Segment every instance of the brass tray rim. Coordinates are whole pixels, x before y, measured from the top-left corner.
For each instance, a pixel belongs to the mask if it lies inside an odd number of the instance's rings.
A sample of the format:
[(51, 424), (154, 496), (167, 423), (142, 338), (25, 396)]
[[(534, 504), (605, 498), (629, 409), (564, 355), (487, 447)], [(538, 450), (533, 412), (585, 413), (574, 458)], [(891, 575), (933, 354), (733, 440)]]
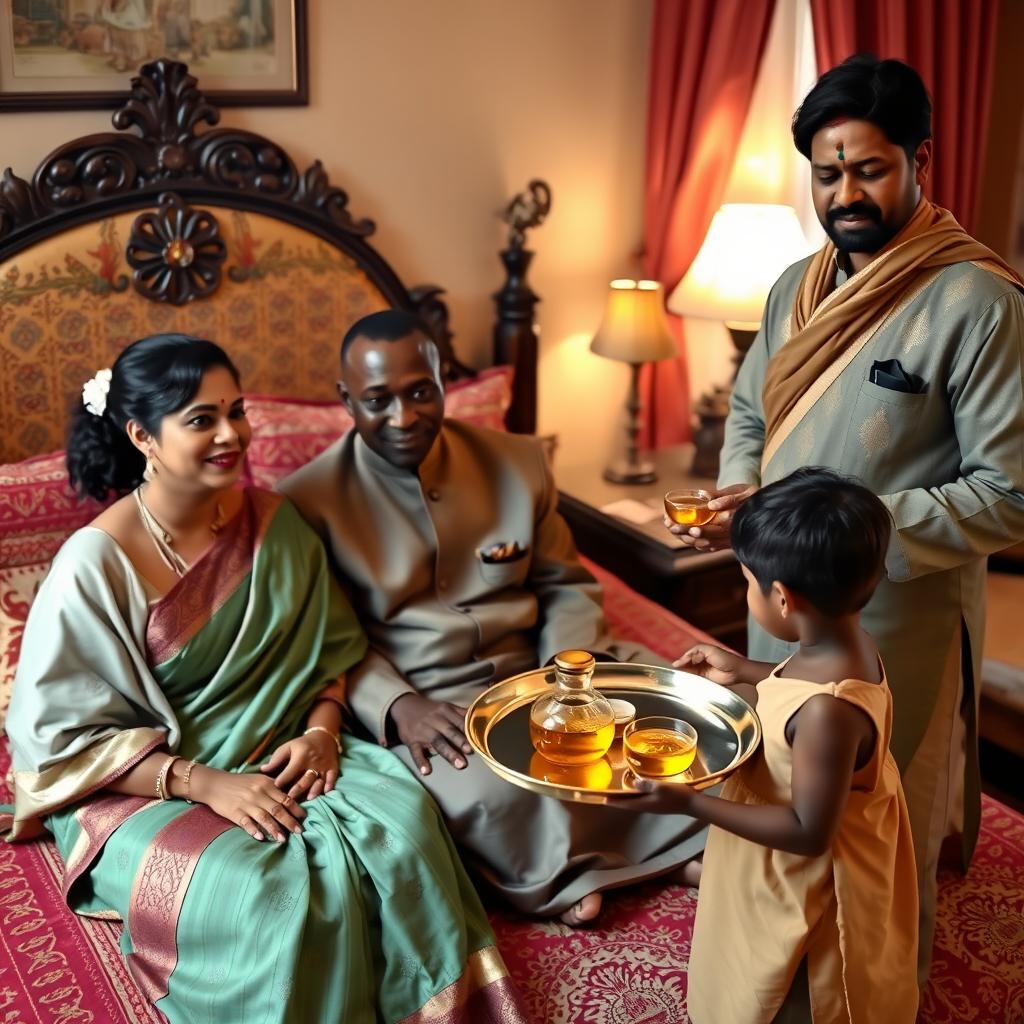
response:
[[(465, 734), (475, 753), (483, 759), (495, 774), (513, 784), (539, 794), (574, 802), (601, 804), (642, 795), (639, 790), (606, 790), (575, 787), (568, 784), (538, 780), (508, 767), (494, 757), (478, 743), (470, 724), (474, 713), (494, 687), (514, 684), (519, 680), (551, 670), (549, 666), (523, 672), (494, 683), (472, 701), (467, 709), (465, 721)], [(762, 727), (755, 708), (737, 693), (700, 675), (669, 666), (635, 662), (598, 662), (593, 681), (597, 689), (644, 690), (674, 693), (678, 688), (664, 686), (639, 673), (635, 679), (618, 681), (605, 687), (598, 676), (610, 669), (650, 670), (656, 673), (667, 671), (699, 680), (702, 684), (723, 691), (746, 708), (752, 720), (753, 736), (747, 751), (739, 751), (729, 764), (691, 784), (695, 789), (702, 790), (715, 785), (733, 772), (756, 752), (762, 741)], [(484, 731), (484, 741), (498, 723), (513, 712), (536, 698), (537, 694), (520, 696), (506, 705), (487, 722)], [(666, 778), (663, 782), (686, 781), (686, 773)], [(720, 717), (720, 709), (709, 704), (708, 709)]]

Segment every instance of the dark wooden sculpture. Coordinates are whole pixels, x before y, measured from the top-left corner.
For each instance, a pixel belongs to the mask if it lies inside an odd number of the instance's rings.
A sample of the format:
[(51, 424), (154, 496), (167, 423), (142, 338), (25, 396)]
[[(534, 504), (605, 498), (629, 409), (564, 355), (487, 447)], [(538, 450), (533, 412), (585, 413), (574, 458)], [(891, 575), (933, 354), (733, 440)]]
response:
[(550, 210), (551, 194), (549, 186), (538, 178), (530, 182), (526, 190), (512, 198), (501, 217), (509, 226), (509, 246), (499, 253), (506, 270), (506, 280), (501, 290), (494, 295), (498, 314), (494, 335), (494, 362), (512, 364), (515, 371), (512, 405), (506, 418), (508, 429), (522, 433), (534, 433), (536, 426), (538, 341), (533, 312), (539, 299), (526, 282), (526, 275), (534, 253), (524, 248), (526, 230), (541, 225)]

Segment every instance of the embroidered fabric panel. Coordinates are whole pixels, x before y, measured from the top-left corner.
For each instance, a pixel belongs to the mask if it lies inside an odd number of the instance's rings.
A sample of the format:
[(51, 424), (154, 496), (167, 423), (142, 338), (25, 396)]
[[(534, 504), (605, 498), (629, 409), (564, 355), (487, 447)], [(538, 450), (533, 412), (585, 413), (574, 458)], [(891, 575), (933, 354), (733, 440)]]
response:
[(353, 259), (311, 233), (269, 217), (211, 206), (227, 246), (222, 283), (212, 296), (178, 307), (147, 300), (133, 290), (124, 251), (137, 211), (76, 227), (35, 245), (0, 265), (0, 462), (10, 462), (63, 446), (71, 409), (80, 401), (81, 386), (101, 368), (110, 366), (117, 353), (133, 340), (158, 331), (182, 331), (219, 342), (232, 354), (248, 391), (324, 400), (334, 397), (333, 375), (338, 343), (348, 326), (362, 316), (389, 305)]

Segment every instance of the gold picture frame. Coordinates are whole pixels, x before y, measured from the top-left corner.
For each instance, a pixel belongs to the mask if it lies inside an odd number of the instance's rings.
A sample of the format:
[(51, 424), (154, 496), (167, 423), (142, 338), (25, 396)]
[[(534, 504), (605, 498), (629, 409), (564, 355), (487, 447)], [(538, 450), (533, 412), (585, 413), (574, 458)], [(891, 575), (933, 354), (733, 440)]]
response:
[(304, 105), (308, 103), (307, 0), (0, 0), (0, 111), (115, 108), (122, 102), (131, 79), (141, 65), (162, 56), (187, 62), (193, 74), (202, 79), (207, 97), (218, 106), (269, 105)]

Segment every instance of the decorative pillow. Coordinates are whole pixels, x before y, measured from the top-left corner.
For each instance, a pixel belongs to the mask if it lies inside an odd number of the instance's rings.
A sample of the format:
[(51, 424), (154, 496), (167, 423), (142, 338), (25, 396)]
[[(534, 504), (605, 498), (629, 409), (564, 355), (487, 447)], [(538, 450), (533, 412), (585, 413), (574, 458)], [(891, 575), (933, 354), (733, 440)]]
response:
[[(279, 480), (308, 462), (351, 428), (353, 420), (340, 402), (324, 403), (250, 394), (246, 399), (247, 414), (254, 434), (246, 457), (252, 480), (258, 486), (273, 487)], [(503, 430), (505, 414), (511, 403), (512, 367), (502, 366), (485, 370), (470, 380), (459, 382), (449, 387), (446, 394), (446, 415), (479, 426)]]
[(49, 567), (48, 561), (0, 569), (0, 728), (4, 723), (10, 699), (11, 690), (20, 652), (22, 636), (29, 609), (39, 586)]
[(513, 371), (512, 366), (499, 366), (482, 371), (474, 378), (451, 385), (447, 390), (445, 408), (446, 416), (478, 426), (505, 431), (505, 416), (511, 404), (512, 397)]
[(104, 506), (92, 499), (81, 499), (70, 486), (63, 450), (15, 463), (0, 466), (0, 565), (5, 568), (48, 562), (71, 533), (91, 521)]
[(246, 414), (252, 428), (252, 438), (246, 457), (252, 481), (257, 486), (271, 488), (281, 479), (308, 462), (351, 428), (354, 420), (340, 402), (325, 403), (267, 396), (247, 395), (246, 400)]

